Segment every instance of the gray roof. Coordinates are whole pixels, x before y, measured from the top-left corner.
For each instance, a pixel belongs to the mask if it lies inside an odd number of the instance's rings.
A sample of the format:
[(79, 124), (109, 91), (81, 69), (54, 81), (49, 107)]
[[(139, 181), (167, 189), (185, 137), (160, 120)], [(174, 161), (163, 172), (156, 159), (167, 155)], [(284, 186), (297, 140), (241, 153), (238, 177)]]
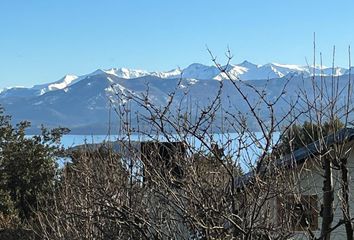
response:
[[(308, 159), (315, 156), (325, 153), (328, 149), (323, 148), (323, 146), (329, 147), (335, 144), (341, 144), (345, 142), (352, 141), (354, 138), (354, 128), (344, 128), (340, 130), (323, 138), (294, 151), (290, 154), (286, 155), (279, 159), (275, 160), (275, 167), (290, 168), (294, 168), (304, 163)], [(252, 181), (255, 171), (251, 171), (236, 179), (236, 186), (241, 188), (248, 184)], [(264, 174), (266, 171), (266, 166), (260, 167), (260, 174)]]

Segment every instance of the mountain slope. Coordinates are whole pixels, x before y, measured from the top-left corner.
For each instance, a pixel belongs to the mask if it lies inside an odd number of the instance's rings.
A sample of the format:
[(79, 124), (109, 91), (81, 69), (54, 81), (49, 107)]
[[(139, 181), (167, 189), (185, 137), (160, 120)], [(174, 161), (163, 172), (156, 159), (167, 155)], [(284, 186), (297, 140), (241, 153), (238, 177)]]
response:
[(157, 77), (165, 79), (182, 78), (204, 80), (224, 80), (230, 77), (234, 80), (241, 80), (245, 81), (252, 80), (260, 80), (284, 77), (292, 73), (306, 77), (310, 76), (314, 74), (317, 75), (328, 76), (332, 75), (339, 76), (349, 74), (349, 70), (340, 67), (330, 68), (316, 66), (316, 67), (303, 66), (295, 65), (272, 63), (261, 65), (254, 64), (247, 61), (245, 61), (239, 64), (230, 64), (227, 66), (220, 67), (225, 70), (227, 74), (219, 72), (221, 70), (214, 66), (208, 66), (198, 63), (194, 63), (183, 69), (179, 69), (179, 68), (168, 71), (156, 72), (150, 72), (143, 70), (139, 70), (123, 68), (113, 68), (105, 70), (99, 69), (91, 73), (80, 76), (74, 75), (67, 75), (57, 81), (45, 84), (37, 85), (30, 88), (16, 87), (14, 88), (4, 89), (0, 91), (0, 98), (12, 96), (17, 97), (25, 97), (44, 94), (44, 93), (60, 89), (64, 89), (78, 82), (87, 77), (104, 74), (108, 74), (119, 78), (128, 79), (132, 79), (149, 76)]
[[(243, 93), (251, 101), (257, 101), (257, 96), (240, 81), (231, 82), (215, 68), (199, 64), (193, 64), (182, 71), (178, 70), (167, 72), (148, 72), (113, 69), (109, 70), (98, 70), (82, 76), (71, 75), (54, 82), (35, 86), (31, 88), (10, 88), (0, 93), (0, 104), (4, 106), (8, 114), (12, 115), (15, 122), (23, 120), (28, 120), (32, 122), (34, 131), (39, 129), (41, 124), (49, 127), (64, 126), (69, 127), (74, 133), (95, 134), (105, 134), (108, 130), (108, 121), (114, 123), (114, 128), (112, 132), (117, 131), (120, 120), (117, 115), (112, 113), (109, 121), (110, 111), (113, 113), (121, 107), (128, 107), (132, 114), (138, 113), (142, 114), (146, 113), (143, 107), (130, 97), (140, 98), (142, 102), (146, 97), (149, 103), (161, 109), (168, 103), (172, 93), (174, 93), (174, 101), (171, 107), (178, 116), (177, 110), (184, 111), (188, 110), (195, 114), (210, 103), (222, 85), (221, 98), (221, 106), (226, 110), (233, 113), (242, 112), (247, 113), (248, 109), (242, 97), (235, 89), (233, 84), (239, 85)], [(295, 99), (300, 90), (311, 93), (313, 80), (309, 77), (311, 70), (318, 71), (318, 69), (307, 70), (298, 66), (276, 64), (256, 65), (246, 61), (237, 65), (229, 65), (225, 67), (232, 79), (241, 79), (254, 86), (261, 91), (266, 91), (268, 99), (274, 99), (282, 92), (284, 84), (288, 82), (286, 93), (277, 105), (276, 114), (280, 116), (288, 107), (288, 102)], [(339, 87), (345, 87), (348, 81), (348, 75), (343, 75), (347, 70), (337, 68), (333, 70), (326, 68), (319, 72), (329, 76), (332, 72), (339, 73)], [(322, 81), (330, 81), (332, 77), (324, 77)]]

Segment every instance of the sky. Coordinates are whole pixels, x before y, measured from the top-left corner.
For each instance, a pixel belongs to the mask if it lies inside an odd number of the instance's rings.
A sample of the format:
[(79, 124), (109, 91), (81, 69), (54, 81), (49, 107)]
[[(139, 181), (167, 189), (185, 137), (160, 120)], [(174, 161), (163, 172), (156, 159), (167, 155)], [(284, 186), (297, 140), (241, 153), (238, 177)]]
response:
[(312, 63), (314, 32), (316, 36), (316, 59), (322, 53), (323, 65), (332, 65), (333, 47), (335, 45), (335, 66), (348, 67), (348, 46), (354, 44), (354, 0), (323, 1), (317, 0), (246, 0), (241, 1), (235, 0), (131, 0), (127, 1), (115, 0), (0, 0), (0, 89), (12, 86), (28, 86), (57, 80), (67, 74), (83, 75), (100, 68), (124, 67), (154, 71), (168, 70), (178, 67), (183, 68), (194, 62), (209, 65), (213, 64), (207, 49), (210, 49), (220, 63), (226, 62), (225, 52), (229, 47), (233, 55), (232, 62), (236, 64), (246, 60), (259, 64), (263, 64), (271, 62), (306, 65), (306, 61)]

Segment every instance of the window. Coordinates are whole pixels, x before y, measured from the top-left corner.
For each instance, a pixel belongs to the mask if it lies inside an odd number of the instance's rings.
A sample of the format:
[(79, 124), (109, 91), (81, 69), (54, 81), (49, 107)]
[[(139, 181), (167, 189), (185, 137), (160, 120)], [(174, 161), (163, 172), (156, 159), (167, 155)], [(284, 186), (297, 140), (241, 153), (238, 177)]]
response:
[(317, 195), (297, 195), (299, 196), (291, 195), (286, 195), (278, 198), (278, 207), (277, 205), (278, 212), (277, 217), (279, 223), (288, 223), (291, 230), (296, 231), (306, 231), (307, 229), (314, 230), (318, 230), (318, 218), (319, 214), (318, 205), (318, 200)]

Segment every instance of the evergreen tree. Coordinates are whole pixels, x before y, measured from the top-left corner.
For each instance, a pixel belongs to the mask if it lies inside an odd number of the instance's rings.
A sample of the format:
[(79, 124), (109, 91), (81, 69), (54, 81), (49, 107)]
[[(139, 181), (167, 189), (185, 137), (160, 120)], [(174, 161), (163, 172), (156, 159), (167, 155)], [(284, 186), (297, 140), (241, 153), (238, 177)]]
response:
[(276, 152), (277, 155), (283, 155), (288, 154), (313, 142), (319, 140), (320, 137), (324, 137), (344, 127), (344, 124), (337, 118), (327, 121), (322, 124), (317, 124), (310, 122), (304, 121), (303, 125), (299, 125), (295, 124), (291, 126), (285, 131), (281, 135), (281, 140)]
[(60, 137), (69, 131), (64, 128), (57, 128), (50, 131), (42, 127), (42, 134), (30, 137), (26, 135), (26, 129), (30, 127), (30, 123), (26, 121), (21, 122), (14, 127), (11, 123), (11, 117), (4, 114), (3, 109), (0, 109), (0, 213), (3, 215), (17, 215), (23, 221), (30, 218), (33, 210), (37, 209), (39, 201), (46, 197), (55, 182), (56, 178), (57, 166), (56, 161), (61, 153), (60, 142)]

